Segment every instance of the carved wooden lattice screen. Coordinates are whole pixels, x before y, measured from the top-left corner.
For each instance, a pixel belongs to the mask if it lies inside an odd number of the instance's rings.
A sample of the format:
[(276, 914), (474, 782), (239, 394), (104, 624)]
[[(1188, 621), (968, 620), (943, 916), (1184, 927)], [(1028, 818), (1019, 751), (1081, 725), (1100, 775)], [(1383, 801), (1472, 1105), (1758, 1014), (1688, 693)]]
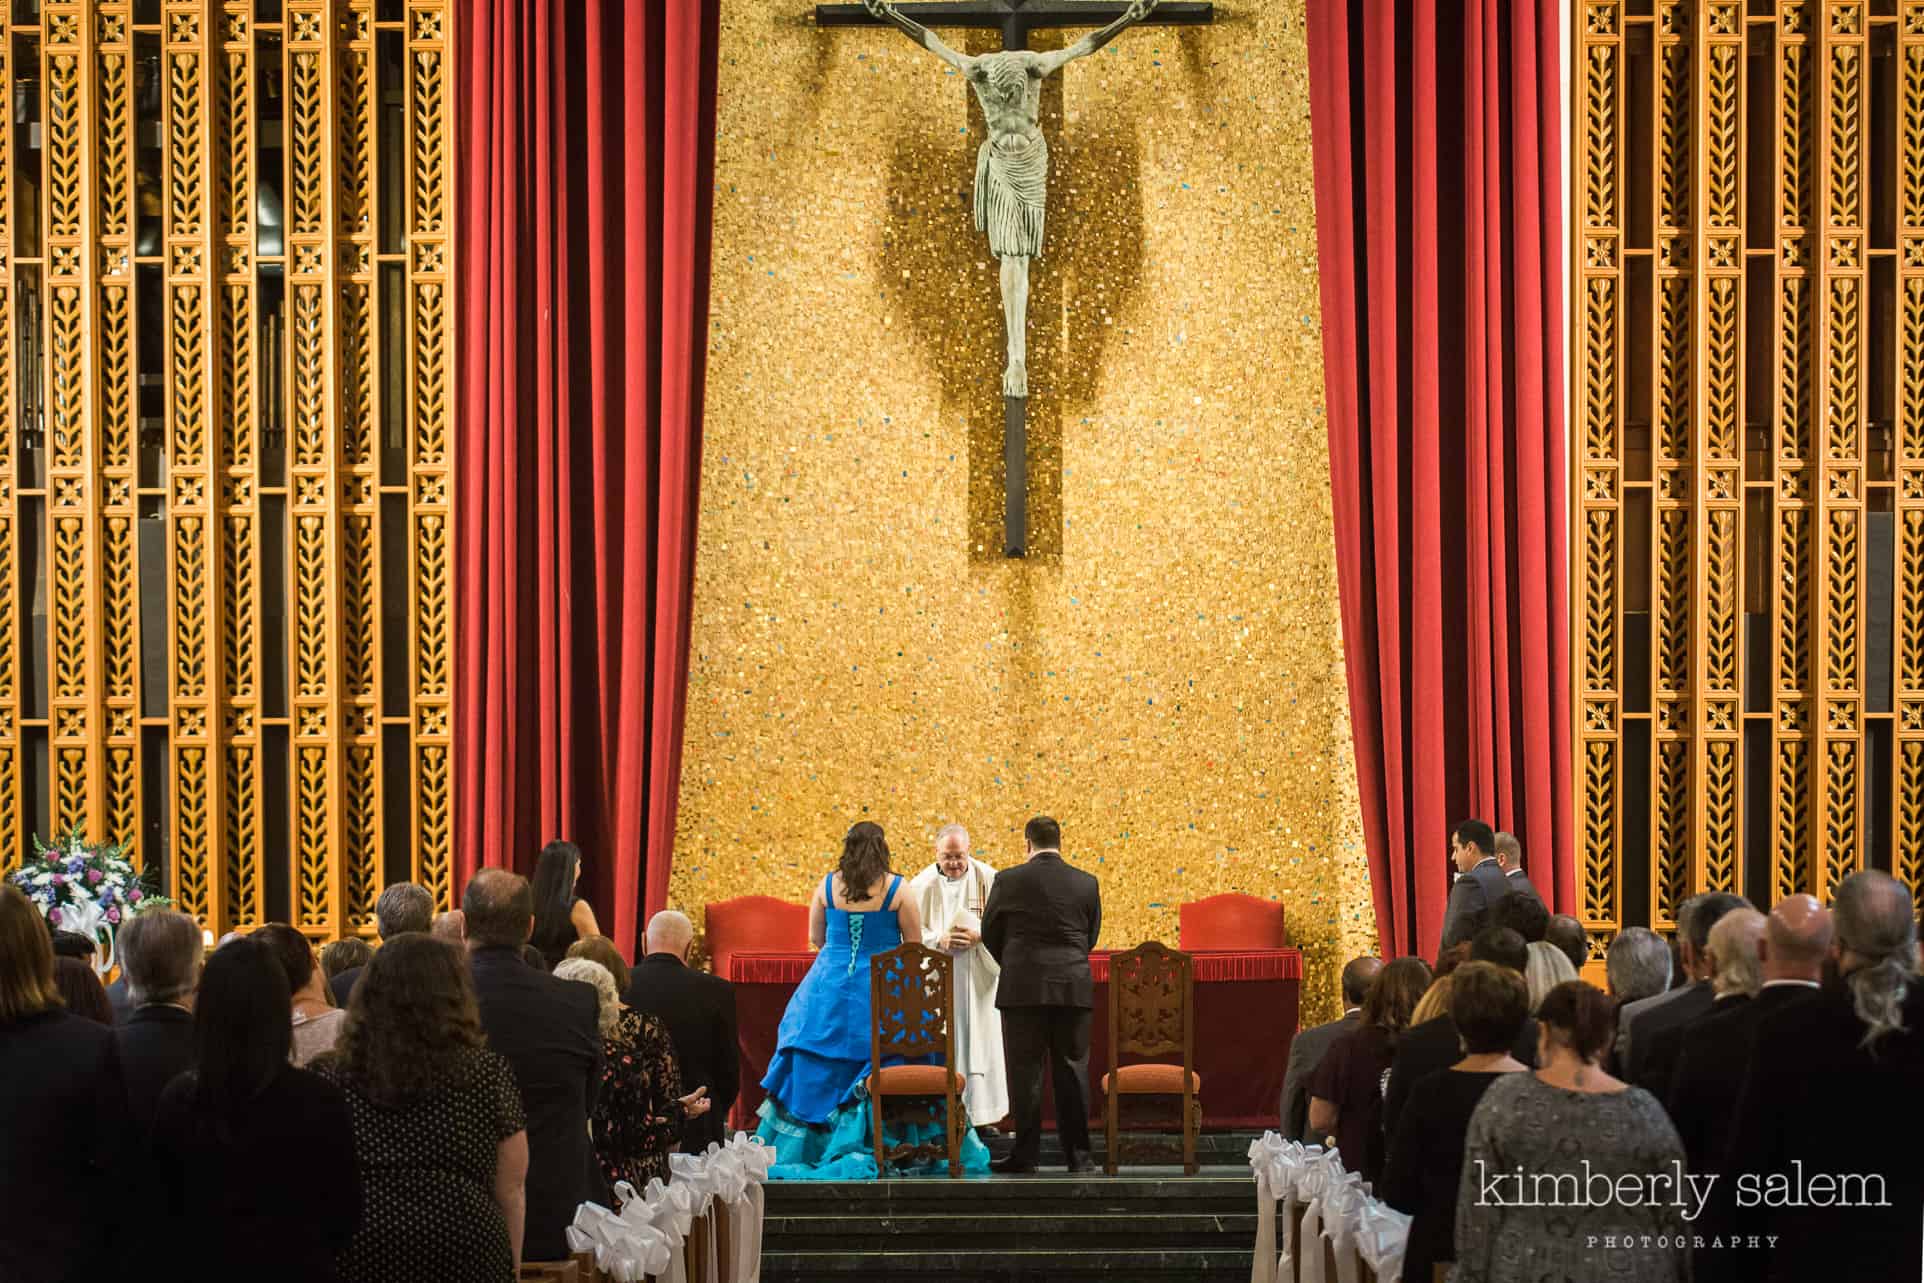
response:
[(1924, 887), (1924, 92), (1924, 2), (1635, 1), (1579, 5), (1573, 75), (1575, 517), (1580, 893), (1586, 925), (1601, 939), (1632, 923), (1671, 929), (1682, 898), (1700, 889), (1740, 890), (1762, 905), (1799, 890), (1825, 897), (1842, 877), (1869, 862)]
[(219, 929), (280, 917), (318, 936), (363, 929), (383, 880), (411, 875), (450, 900), (450, 307), (451, 105), (447, 0), (5, 0), (0, 16), (0, 484), (0, 869), (17, 863), (29, 835), (79, 825), (161, 865), (170, 894)]

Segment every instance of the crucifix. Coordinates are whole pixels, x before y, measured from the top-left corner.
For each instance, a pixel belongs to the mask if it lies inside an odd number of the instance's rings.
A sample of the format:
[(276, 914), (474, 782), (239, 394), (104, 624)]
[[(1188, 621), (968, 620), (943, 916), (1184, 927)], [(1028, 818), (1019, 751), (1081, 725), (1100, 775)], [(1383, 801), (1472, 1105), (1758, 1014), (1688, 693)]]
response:
[[(983, 110), (989, 136), (978, 151), (973, 199), (974, 225), (987, 236), (998, 265), (1008, 354), (1004, 373), (1005, 555), (1023, 557), (1027, 546), (1026, 419), (1027, 400), (1026, 333), (1029, 264), (1042, 250), (1048, 154), (1039, 124), (1041, 81), (1070, 61), (1099, 50), (1133, 24), (1204, 25), (1213, 19), (1213, 5), (1202, 0), (1127, 0), (965, 0), (949, 3), (893, 3), (889, 0), (864, 0), (860, 3), (818, 4), (816, 10), (818, 27), (893, 26), (966, 77)], [(936, 25), (999, 31), (1002, 50), (970, 57), (956, 52), (929, 28)], [(1097, 28), (1061, 50), (1038, 54), (1026, 48), (1032, 30), (1088, 25)]]

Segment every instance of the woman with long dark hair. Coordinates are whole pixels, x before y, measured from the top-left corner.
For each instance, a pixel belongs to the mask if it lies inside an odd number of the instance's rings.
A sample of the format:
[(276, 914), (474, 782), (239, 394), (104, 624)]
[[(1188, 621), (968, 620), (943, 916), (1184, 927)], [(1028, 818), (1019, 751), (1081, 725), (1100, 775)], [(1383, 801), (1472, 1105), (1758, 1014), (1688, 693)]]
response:
[(535, 913), (531, 942), (541, 953), (550, 972), (566, 955), (568, 950), (577, 940), (600, 935), (592, 906), (575, 892), (580, 874), (582, 855), (577, 845), (566, 841), (552, 841), (542, 849), (531, 884)]
[(195, 1004), (195, 1064), (162, 1092), (154, 1126), (156, 1174), (168, 1200), (173, 1240), (192, 1249), (160, 1256), (188, 1258), (175, 1267), (181, 1278), (241, 1278), (258, 1273), (267, 1261), (279, 1280), (319, 1283), (336, 1281), (335, 1254), (350, 1240), (361, 1215), (361, 1185), (347, 1108), (339, 1090), (318, 1075), (289, 1064), (292, 1031), (290, 990), (281, 964), (270, 945), (243, 937), (220, 947), (204, 964)]
[(375, 955), (353, 991), (340, 1041), (315, 1067), (345, 1091), (354, 1141), (366, 1171), (366, 1216), (339, 1261), (346, 1283), (397, 1283), (433, 1279), (513, 1283), (520, 1265), (528, 1149), (525, 1113), (513, 1073), (503, 1058), (487, 1049), (466, 959), (454, 946), (428, 935), (411, 933), (392, 938)]
[(107, 1026), (114, 1025), (113, 1011), (105, 989), (91, 965), (75, 957), (64, 956), (55, 958), (55, 981), (68, 1011)]

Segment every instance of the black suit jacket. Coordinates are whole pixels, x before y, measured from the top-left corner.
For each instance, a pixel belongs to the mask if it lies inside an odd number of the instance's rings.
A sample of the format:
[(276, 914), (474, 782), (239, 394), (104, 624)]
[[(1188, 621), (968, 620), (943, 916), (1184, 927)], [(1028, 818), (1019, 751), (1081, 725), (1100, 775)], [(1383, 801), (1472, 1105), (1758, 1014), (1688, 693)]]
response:
[(1628, 1080), (1648, 1091), (1660, 1101), (1669, 1102), (1676, 1071), (1688, 1039), (1706, 1022), (1726, 1016), (1751, 1002), (1750, 995), (1738, 993), (1716, 998), (1713, 991), (1712, 1004), (1695, 1015), (1661, 1028), (1651, 1035), (1645, 1048), (1636, 1056), (1638, 1076)]
[(527, 1119), (529, 1157), (524, 1260), (561, 1260), (571, 1255), (563, 1233), (580, 1203), (589, 1199), (608, 1204), (610, 1198), (593, 1155), (587, 1121), (598, 1092), (602, 1063), (602, 1042), (598, 1026), (598, 999), (591, 985), (558, 979), (524, 964), (517, 949), (483, 947), (471, 952), (471, 966), (484, 1030), (491, 1049), (509, 1061), (519, 1087)]
[(1542, 896), (1523, 870), (1519, 869), (1505, 874), (1508, 894), (1524, 895), (1543, 904)]
[(1281, 1105), (1281, 1120), (1284, 1138), (1307, 1141), (1308, 1096), (1307, 1085), (1322, 1059), (1336, 1039), (1356, 1028), (1360, 1020), (1360, 1008), (1348, 1012), (1338, 1020), (1302, 1030), (1291, 1041)]
[(1441, 949), (1447, 949), (1470, 938), (1489, 924), (1494, 907), (1511, 889), (1506, 876), (1494, 857), (1486, 857), (1467, 873), (1456, 876), (1451, 888), (1441, 940)]
[[(1398, 1120), (1416, 1082), (1434, 1072), (1448, 1068), (1464, 1058), (1458, 1031), (1451, 1016), (1444, 1015), (1408, 1029), (1398, 1038), (1393, 1055), (1384, 1104), (1384, 1135), (1386, 1144), (1394, 1139)], [(1537, 1022), (1527, 1017), (1510, 1053), (1524, 1065), (1534, 1067), (1539, 1036)]]
[(1038, 852), (1022, 865), (998, 872), (985, 907), (981, 930), (983, 942), (1001, 967), (996, 1003), (998, 1009), (1055, 1006), (1089, 1009), (1093, 1006), (1093, 985), (1088, 958), (1098, 939), (1102, 912), (1097, 879), (1065, 862), (1058, 852)]
[(1619, 1076), (1634, 1084), (1644, 1086), (1662, 1100), (1667, 1089), (1669, 1069), (1674, 1063), (1675, 1047), (1665, 1035), (1669, 1031), (1692, 1023), (1710, 1012), (1715, 999), (1714, 990), (1708, 981), (1698, 981), (1686, 986), (1670, 999), (1637, 1013), (1629, 1025), (1630, 1042), (1629, 1055), (1619, 1062)]
[(712, 1106), (708, 1113), (683, 1124), (682, 1151), (700, 1154), (711, 1141), (723, 1141), (727, 1128), (727, 1115), (739, 1092), (740, 1069), (735, 992), (731, 983), (709, 973), (689, 968), (672, 953), (649, 954), (632, 968), (630, 986), (623, 999), (627, 1006), (661, 1019), (674, 1044), (684, 1092), (706, 1085)]
[(195, 1066), (194, 1016), (182, 1007), (165, 1004), (151, 1004), (137, 1008), (115, 1032), (131, 1118), (139, 1141), (144, 1142), (150, 1134), (162, 1092), (175, 1076)]
[(1726, 1154), (1738, 1091), (1748, 1070), (1761, 1022), (1786, 1004), (1816, 992), (1805, 985), (1779, 985), (1762, 989), (1755, 998), (1731, 999), (1717, 1005), (1708, 1015), (1677, 1030), (1678, 1050), (1664, 1103), (1685, 1147), (1690, 1172), (1715, 1172)]
[(356, 966), (341, 971), (328, 983), (335, 1006), (343, 1010), (348, 1007), (353, 989), (365, 967)]
[[(1864, 1032), (1848, 990), (1840, 985), (1785, 1003), (1762, 1020), (1732, 1125), (1731, 1144), (1722, 1168), (1740, 1182), (1757, 1173), (1761, 1181), (1778, 1172), (1798, 1187), (1793, 1161), (1801, 1161), (1806, 1206), (1769, 1206), (1767, 1197), (1752, 1198), (1759, 1206), (1737, 1210), (1739, 1232), (1778, 1235), (1773, 1251), (1751, 1254), (1748, 1279), (1787, 1283), (1826, 1279), (1912, 1283), (1924, 1248), (1924, 1153), (1917, 1141), (1924, 1125), (1924, 984), (1912, 983), (1903, 1006), (1904, 1032), (1884, 1036), (1870, 1052), (1858, 1046)], [(1852, 1179), (1825, 1196), (1811, 1184), (1819, 1174)]]

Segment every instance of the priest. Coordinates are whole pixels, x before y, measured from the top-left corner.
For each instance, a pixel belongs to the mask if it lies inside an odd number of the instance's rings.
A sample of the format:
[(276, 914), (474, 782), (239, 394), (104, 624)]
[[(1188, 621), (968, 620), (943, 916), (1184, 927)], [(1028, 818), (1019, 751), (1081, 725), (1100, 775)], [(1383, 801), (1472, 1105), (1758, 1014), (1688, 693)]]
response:
[(980, 940), (981, 916), (996, 874), (992, 867), (972, 858), (969, 834), (961, 824), (948, 824), (936, 836), (934, 862), (914, 877), (909, 887), (921, 910), (924, 946), (950, 954), (954, 962), (957, 1067), (965, 1081), (964, 1101), (970, 1120), (981, 1130), (990, 1130), (1008, 1114), (1008, 1102), (1001, 1023), (995, 1002), (1000, 969)]

